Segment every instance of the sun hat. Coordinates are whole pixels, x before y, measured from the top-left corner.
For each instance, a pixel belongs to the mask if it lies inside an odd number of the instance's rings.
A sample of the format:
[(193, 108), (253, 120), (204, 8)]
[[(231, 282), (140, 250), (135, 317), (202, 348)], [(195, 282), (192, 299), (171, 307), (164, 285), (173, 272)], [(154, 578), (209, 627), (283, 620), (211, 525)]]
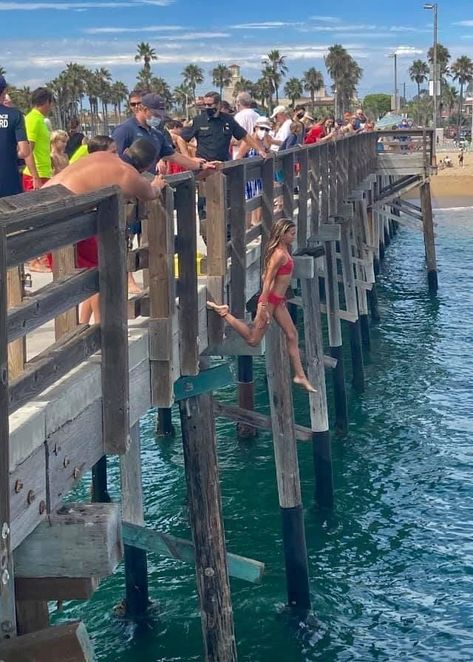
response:
[(266, 117), (265, 116), (260, 116), (256, 121), (255, 123), (255, 127), (260, 128), (266, 128), (271, 129), (272, 127), (270, 120)]
[(282, 113), (286, 113), (287, 115), (287, 108), (283, 105), (279, 105), (275, 107), (271, 117), (273, 119), (275, 118), (277, 114)]

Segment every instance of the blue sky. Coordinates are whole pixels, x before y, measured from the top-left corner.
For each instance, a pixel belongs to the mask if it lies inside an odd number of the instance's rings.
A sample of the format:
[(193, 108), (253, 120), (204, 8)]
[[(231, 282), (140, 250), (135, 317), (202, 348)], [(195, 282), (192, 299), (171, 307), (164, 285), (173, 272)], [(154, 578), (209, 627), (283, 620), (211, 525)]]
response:
[[(390, 53), (397, 51), (399, 56), (399, 82), (406, 82), (408, 95), (415, 93), (415, 86), (409, 81), (407, 70), (414, 58), (424, 58), (432, 40), (432, 12), (424, 10), (422, 0), (378, 0), (296, 3), (286, 0), (246, 0), (230, 1), (167, 0), (0, 0), (0, 25), (2, 37), (0, 55), (0, 63), (7, 71), (7, 78), (11, 84), (37, 86), (56, 76), (69, 61), (79, 62), (91, 68), (106, 66), (114, 77), (133, 87), (139, 65), (134, 62), (137, 42), (146, 40), (155, 48), (159, 59), (153, 65), (153, 72), (167, 79), (172, 86), (181, 82), (180, 72), (190, 62), (199, 64), (208, 76), (201, 90), (212, 87), (209, 71), (219, 62), (241, 64), (243, 76), (254, 80), (259, 76), (262, 56), (274, 47), (286, 55), (290, 76), (301, 76), (303, 71), (314, 65), (325, 74), (323, 58), (330, 44), (342, 43), (365, 70), (359, 89), (360, 97), (372, 91), (391, 91), (393, 75)], [(454, 58), (464, 54), (473, 58), (473, 0), (451, 0), (439, 3), (439, 40), (448, 47)]]

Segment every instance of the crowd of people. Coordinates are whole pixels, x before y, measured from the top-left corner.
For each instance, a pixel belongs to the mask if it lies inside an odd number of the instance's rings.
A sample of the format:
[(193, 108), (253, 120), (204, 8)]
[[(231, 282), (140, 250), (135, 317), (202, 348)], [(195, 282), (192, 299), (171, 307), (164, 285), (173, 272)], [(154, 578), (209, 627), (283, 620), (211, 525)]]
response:
[[(237, 96), (234, 109), (214, 91), (206, 93), (197, 104), (197, 114), (192, 120), (168, 117), (163, 97), (145, 90), (135, 89), (129, 95), (129, 117), (113, 129), (112, 135), (85, 136), (78, 118), (72, 118), (67, 131), (61, 129), (53, 130), (48, 118), (54, 101), (52, 93), (45, 86), (34, 90), (31, 96), (31, 110), (24, 116), (12, 103), (8, 96), (6, 79), (0, 75), (0, 198), (61, 183), (73, 193), (82, 193), (113, 184), (120, 186), (125, 196), (148, 200), (157, 196), (166, 183), (165, 176), (188, 170), (195, 171), (203, 178), (226, 160), (259, 157), (266, 158), (272, 153), (298, 146), (332, 140), (342, 135), (374, 130), (361, 110), (340, 120), (328, 117), (316, 122), (303, 105), (296, 106), (293, 111), (279, 104), (269, 116), (263, 114), (249, 94), (243, 91)], [(78, 244), (76, 251), (77, 267), (92, 267), (98, 264), (97, 247), (94, 237)], [(43, 271), (51, 268), (51, 256), (42, 256), (29, 265), (31, 270)], [(246, 197), (251, 198), (262, 192), (262, 180), (247, 182)], [(198, 204), (202, 233), (205, 239), (205, 198), (200, 194)], [(92, 311), (98, 317), (98, 306), (95, 300), (81, 317), (81, 322), (88, 322)], [(140, 235), (139, 219), (129, 225), (129, 236)], [(129, 292), (140, 290), (130, 273)], [(260, 209), (252, 212), (251, 223), (259, 222)], [(154, 177), (146, 181), (140, 174), (146, 171)]]

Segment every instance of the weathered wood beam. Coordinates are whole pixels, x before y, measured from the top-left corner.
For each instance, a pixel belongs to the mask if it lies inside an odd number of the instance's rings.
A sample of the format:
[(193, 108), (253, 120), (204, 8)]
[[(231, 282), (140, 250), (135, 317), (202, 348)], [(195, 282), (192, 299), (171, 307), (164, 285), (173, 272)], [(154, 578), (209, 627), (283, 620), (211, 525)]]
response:
[(98, 587), (100, 579), (96, 577), (45, 577), (33, 578), (15, 577), (15, 597), (17, 602), (28, 601), (58, 601), (81, 600), (88, 600), (93, 594)]
[(18, 637), (0, 644), (0, 659), (5, 662), (93, 662), (95, 658), (91, 642), (84, 624), (80, 620), (44, 629), (40, 631)]
[[(162, 556), (172, 558), (191, 563), (195, 563), (194, 548), (193, 542), (131, 523), (122, 522), (122, 531), (124, 544)], [(227, 559), (229, 576), (253, 583), (261, 582), (265, 567), (264, 563), (251, 559), (227, 552)]]
[(112, 574), (123, 556), (120, 509), (118, 504), (77, 503), (70, 504), (50, 514), (19, 546), (14, 553), (16, 577), (103, 577)]
[[(216, 415), (244, 424), (261, 429), (272, 430), (272, 426), (271, 417), (252, 411), (250, 411), (234, 405), (230, 405), (214, 399), (214, 409)], [(312, 431), (308, 428), (295, 424), (296, 439), (299, 441), (312, 441)]]

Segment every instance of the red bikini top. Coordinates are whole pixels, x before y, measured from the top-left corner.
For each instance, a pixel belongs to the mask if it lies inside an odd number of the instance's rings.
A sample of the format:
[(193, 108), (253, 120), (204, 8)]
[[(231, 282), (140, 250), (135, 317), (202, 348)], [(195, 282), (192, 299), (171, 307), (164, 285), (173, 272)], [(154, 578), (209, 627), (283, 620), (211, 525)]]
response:
[(276, 274), (277, 276), (282, 275), (289, 275), (293, 272), (294, 263), (293, 258), (289, 257), (286, 263), (283, 264), (278, 270)]

